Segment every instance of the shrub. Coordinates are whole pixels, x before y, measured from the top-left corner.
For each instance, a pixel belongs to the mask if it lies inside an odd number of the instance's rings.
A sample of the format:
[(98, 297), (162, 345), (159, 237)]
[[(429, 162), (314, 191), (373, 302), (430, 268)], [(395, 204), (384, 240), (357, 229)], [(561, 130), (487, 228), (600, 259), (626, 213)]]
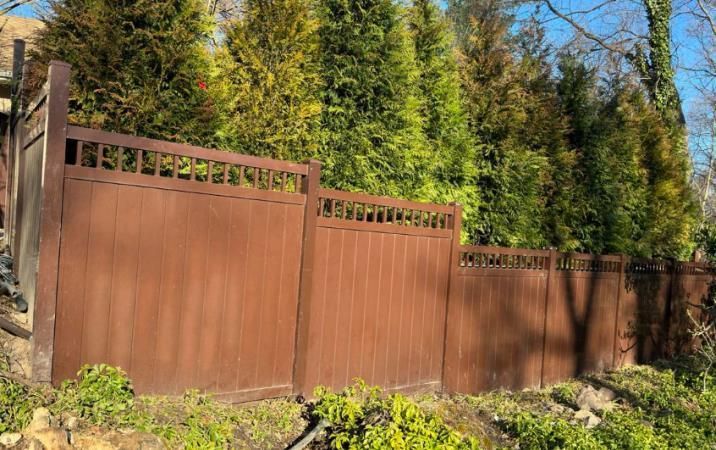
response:
[(391, 395), (382, 399), (380, 388), (366, 386), (363, 381), (358, 380), (354, 386), (348, 387), (338, 394), (322, 387), (316, 389), (315, 394), (319, 398), (314, 413), (317, 417), (327, 420), (330, 424), (328, 436), (331, 447), (337, 449), (365, 449), (388, 448), (397, 449), (420, 448), (465, 449), (478, 448), (478, 442), (472, 438), (464, 438), (443, 423), (441, 419), (435, 415), (424, 412), (418, 405), (400, 394)]
[(59, 401), (52, 407), (56, 412), (67, 410), (75, 412), (82, 418), (95, 424), (110, 425), (119, 425), (128, 424), (132, 419), (131, 415), (134, 405), (134, 394), (131, 382), (127, 377), (126, 373), (119, 368), (112, 367), (105, 364), (83, 366), (78, 373), (78, 381), (70, 380), (63, 382), (59, 394)]

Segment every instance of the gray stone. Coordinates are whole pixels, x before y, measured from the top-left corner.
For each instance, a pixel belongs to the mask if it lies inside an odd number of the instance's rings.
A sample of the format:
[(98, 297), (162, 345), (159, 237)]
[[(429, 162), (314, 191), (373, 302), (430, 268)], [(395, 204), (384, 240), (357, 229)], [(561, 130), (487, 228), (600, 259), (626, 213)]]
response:
[(68, 450), (72, 448), (69, 442), (68, 436), (66, 432), (58, 428), (47, 428), (33, 431), (29, 436), (34, 440), (39, 441), (46, 449), (61, 450)]
[(616, 396), (616, 393), (610, 389), (609, 389), (605, 387), (601, 387), (598, 392), (602, 400), (605, 401), (609, 402), (615, 400)]
[(77, 430), (79, 425), (79, 421), (76, 417), (72, 416), (67, 416), (63, 421), (64, 428), (68, 430), (69, 431), (73, 431)]
[(601, 419), (591, 412), (587, 410), (581, 409), (574, 414), (574, 418), (579, 421), (587, 428), (592, 428), (598, 425), (601, 421)]
[(26, 429), (29, 432), (33, 432), (39, 430), (45, 429), (51, 426), (51, 414), (47, 408), (42, 407), (34, 410), (33, 413), (33, 417), (30, 423)]
[(22, 438), (22, 434), (18, 433), (3, 433), (0, 437), (0, 446), (7, 447), (11, 447), (18, 443)]
[(607, 410), (613, 407), (611, 400), (616, 396), (612, 391), (607, 389), (604, 391), (596, 391), (592, 386), (586, 385), (580, 392), (576, 399), (576, 403), (580, 410), (595, 411)]

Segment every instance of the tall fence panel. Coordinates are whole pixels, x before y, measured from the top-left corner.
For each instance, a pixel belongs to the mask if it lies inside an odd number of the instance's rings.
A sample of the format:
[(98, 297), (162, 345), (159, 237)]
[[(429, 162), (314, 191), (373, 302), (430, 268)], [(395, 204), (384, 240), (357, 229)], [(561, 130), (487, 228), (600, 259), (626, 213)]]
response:
[(557, 259), (554, 287), (550, 289), (545, 324), (545, 351), (542, 384), (549, 384), (589, 371), (603, 370), (611, 367), (613, 363), (615, 328), (617, 317), (619, 283), (621, 268), (621, 258), (617, 256), (597, 256), (585, 254), (560, 254)]
[(446, 340), (445, 371), (445, 388), (451, 392), (473, 393), (498, 388), (517, 388), (540, 385), (541, 367), (543, 351), (545, 300), (547, 288), (550, 251), (464, 246), (459, 248), (459, 269), (451, 281)]
[(190, 387), (210, 391), (230, 400), (249, 400), (291, 393), (297, 299), (305, 196), (299, 191), (307, 166), (256, 158), (72, 127), (68, 134), (70, 164), (66, 166), (56, 340), (53, 377), (56, 382), (73, 375), (81, 364), (105, 362), (127, 369), (138, 392), (179, 393)]
[(452, 245), (454, 208), (322, 189), (318, 193), (318, 203), (311, 213), (318, 214), (313, 265), (311, 298), (300, 327), (306, 327), (305, 340), (299, 344), (296, 378), (296, 392), (309, 393), (315, 385), (323, 385), (339, 388), (351, 383), (354, 377), (360, 377), (373, 384), (379, 384), (389, 389), (434, 389), (440, 387), (450, 251)]

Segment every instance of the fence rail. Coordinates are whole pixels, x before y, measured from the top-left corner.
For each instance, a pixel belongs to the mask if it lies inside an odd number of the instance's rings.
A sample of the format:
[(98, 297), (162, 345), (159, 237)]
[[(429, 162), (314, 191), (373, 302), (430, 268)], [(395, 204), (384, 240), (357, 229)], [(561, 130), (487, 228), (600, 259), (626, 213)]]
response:
[(67, 125), (69, 66), (52, 62), (46, 86), (14, 125), (8, 196), (10, 246), (33, 312), (33, 379), (56, 382), (74, 375), (81, 364), (105, 362), (127, 369), (138, 391), (177, 394), (194, 387), (237, 402), (291, 394), (309, 394), (318, 383), (340, 388), (357, 376), (395, 391), (440, 390), (469, 393), (502, 387), (542, 386), (582, 372), (648, 360), (689, 347), (687, 311), (707, 298), (715, 268), (699, 263), (460, 244), (461, 205), (438, 205), (320, 188), (320, 162), (291, 163)]

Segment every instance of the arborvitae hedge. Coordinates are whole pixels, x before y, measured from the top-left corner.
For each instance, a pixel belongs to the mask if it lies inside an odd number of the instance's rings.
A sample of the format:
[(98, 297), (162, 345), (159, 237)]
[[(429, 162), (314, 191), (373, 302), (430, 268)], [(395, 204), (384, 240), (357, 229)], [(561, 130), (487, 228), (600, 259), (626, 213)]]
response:
[(225, 26), (225, 40), (216, 53), (217, 65), (210, 88), (223, 120), (220, 135), (225, 147), (246, 153), (280, 159), (299, 160), (315, 155), (318, 147), (321, 106), (319, 95), (322, 89), (318, 63), (318, 23), (305, 0), (244, 0), (241, 5), (241, 14)]
[(426, 183), (430, 182), (430, 154), (423, 131), (419, 97), (416, 85), (418, 74), (412, 46), (401, 16), (401, 8), (391, 0), (319, 0), (317, 8), (321, 23), (319, 30), (321, 61), (321, 72), (324, 84), (322, 92), (323, 110), (321, 119), (322, 139), (319, 156), (324, 163), (323, 180), (326, 185), (347, 190), (359, 190), (379, 194), (420, 197)]
[(205, 87), (210, 61), (207, 44), (212, 28), (204, 13), (205, 3), (198, 0), (155, 1), (151, 0), (49, 0), (49, 16), (30, 56), (39, 64), (35, 66), (36, 79), (46, 72), (46, 64), (53, 59), (66, 61), (72, 65), (70, 119), (72, 123), (114, 131), (185, 142), (210, 144), (213, 140), (212, 109)]
[(423, 118), (423, 130), (427, 139), (430, 151), (432, 183), (423, 189), (424, 196), (435, 202), (459, 201), (463, 206), (464, 217), (463, 229), (467, 236), (474, 235), (475, 215), (479, 200), (479, 194), (477, 189), (476, 150), (475, 140), (469, 131), (453, 44), (454, 39), (448, 19), (432, 0), (416, 0), (406, 17), (414, 47), (419, 75), (417, 81), (418, 92), (422, 100), (420, 111)]
[(688, 181), (689, 163), (680, 129), (667, 125), (636, 83), (627, 77), (598, 80), (580, 54), (555, 59), (544, 41), (544, 30), (537, 24), (518, 25), (502, 0), (450, 0), (446, 11), (434, 0), (415, 0), (410, 5), (391, 0), (241, 0), (241, 13), (216, 32), (200, 0), (50, 0), (50, 12), (33, 57), (39, 64), (37, 79), (50, 59), (62, 59), (73, 65), (70, 121), (82, 125), (171, 140), (217, 146), (239, 152), (295, 160), (316, 157), (324, 161), (323, 186), (438, 202), (459, 201), (465, 205), (464, 239), (475, 243), (599, 252), (619, 252), (647, 256), (683, 256), (690, 251), (695, 214)]

